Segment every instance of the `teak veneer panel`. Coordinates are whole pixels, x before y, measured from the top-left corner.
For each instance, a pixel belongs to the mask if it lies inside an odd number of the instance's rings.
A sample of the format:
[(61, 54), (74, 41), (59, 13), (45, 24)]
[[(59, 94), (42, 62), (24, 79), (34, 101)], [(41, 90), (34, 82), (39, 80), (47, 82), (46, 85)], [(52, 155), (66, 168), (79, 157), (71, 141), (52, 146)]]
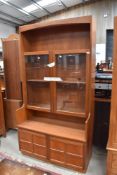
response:
[(19, 36), (15, 35), (17, 36), (17, 40), (16, 37), (14, 40), (13, 38), (7, 39), (2, 39), (3, 49), (4, 68), (5, 74), (5, 80), (6, 94), (6, 98), (10, 99), (14, 99), (21, 100), (22, 98), (21, 90), (20, 75), (20, 68), (19, 64), (20, 66), (19, 53)]
[(8, 99), (4, 98), (4, 107), (5, 111), (4, 111), (6, 123), (6, 127), (7, 129), (12, 128), (14, 129), (17, 128), (16, 112), (16, 110), (20, 108), (22, 104), (22, 101), (20, 100)]
[(52, 124), (43, 122), (29, 121), (29, 120), (23, 123), (24, 124), (19, 125), (19, 128), (26, 129), (28, 130), (37, 132), (46, 134), (60, 137), (79, 141), (83, 142), (86, 142), (85, 133), (85, 131), (80, 129), (76, 129), (68, 127), (62, 126), (56, 124)]
[[(24, 34), (23, 42), (25, 47), (24, 48), (24, 52), (30, 52), (41, 51), (45, 51), (50, 50), (48, 51), (59, 50), (74, 50), (76, 49), (83, 50), (85, 47), (87, 50), (90, 49), (90, 34), (89, 30), (90, 26), (88, 23), (87, 25), (75, 26), (67, 26), (66, 28), (63, 26), (59, 27), (55, 27), (47, 29), (43, 29), (34, 31), (29, 31), (25, 33)], [(77, 41), (76, 39), (77, 37)]]
[(45, 28), (47, 28), (55, 26), (59, 27), (60, 26), (65, 25), (63, 26), (67, 25), (71, 25), (82, 24), (88, 24), (92, 22), (92, 16), (86, 16), (84, 17), (75, 18), (63, 19), (64, 20), (60, 19), (62, 20), (51, 21), (48, 23), (43, 22), (39, 23), (32, 24), (23, 26), (20, 27), (20, 32), (24, 32), (30, 30)]

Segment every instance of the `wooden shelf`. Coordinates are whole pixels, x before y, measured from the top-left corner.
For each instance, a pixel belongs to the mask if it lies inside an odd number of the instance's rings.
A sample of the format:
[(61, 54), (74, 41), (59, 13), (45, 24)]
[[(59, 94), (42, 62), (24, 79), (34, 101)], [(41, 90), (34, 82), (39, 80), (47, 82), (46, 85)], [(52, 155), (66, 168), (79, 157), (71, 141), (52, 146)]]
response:
[(37, 79), (31, 79), (27, 80), (27, 82), (49, 82), (49, 81)]
[(27, 121), (22, 124), (18, 126), (19, 128), (26, 129), (31, 131), (43, 133), (48, 135), (52, 135), (58, 137), (56, 136), (61, 137), (67, 139), (75, 140), (83, 142), (86, 142), (85, 134), (85, 130), (76, 128), (72, 128), (64, 126), (61, 126), (56, 124), (36, 121), (27, 120), (29, 121)]
[(67, 115), (66, 114), (71, 116), (72, 115), (77, 117), (86, 118), (86, 113), (80, 112), (73, 112), (61, 110), (60, 110), (55, 111), (59, 114), (63, 115)]
[(82, 81), (84, 82), (80, 81), (82, 82), (78, 81), (58, 81), (58, 83), (69, 84), (86, 84), (86, 82)]
[[(81, 82), (83, 81), (79, 82), (81, 81), (56, 81), (57, 83), (66, 84), (86, 84), (86, 82)], [(43, 80), (37, 79), (30, 79), (26, 81), (29, 82), (52, 82), (50, 81)]]
[(50, 111), (49, 107), (48, 109), (49, 105), (45, 105), (41, 106), (43, 105), (37, 106), (39, 105), (35, 106), (37, 105), (33, 106), (35, 105), (27, 105), (27, 109), (31, 109), (39, 111), (43, 111), (47, 112), (45, 111), (50, 112)]
[(49, 52), (47, 51), (34, 51), (32, 52), (24, 52), (24, 56), (39, 55), (49, 55)]
[(95, 101), (98, 102), (109, 102), (110, 104), (111, 100), (112, 99), (100, 98), (95, 98)]

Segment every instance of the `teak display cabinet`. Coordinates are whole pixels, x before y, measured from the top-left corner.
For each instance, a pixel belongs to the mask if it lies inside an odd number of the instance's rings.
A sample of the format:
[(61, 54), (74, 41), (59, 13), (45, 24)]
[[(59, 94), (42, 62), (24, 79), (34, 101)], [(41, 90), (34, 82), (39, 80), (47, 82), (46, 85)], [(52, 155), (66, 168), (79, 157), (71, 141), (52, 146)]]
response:
[(37, 23), (20, 27), (21, 51), (23, 87), (23, 95), (24, 105), (17, 112), (17, 122), (20, 123), (18, 127), (19, 129), (19, 146), (21, 151), (26, 154), (57, 164), (74, 169), (78, 171), (85, 172), (87, 168), (91, 155), (92, 149), (92, 138), (94, 114), (93, 115), (94, 107), (94, 93), (95, 61), (95, 23), (90, 15), (89, 17), (84, 17), (54, 21), (49, 23)]

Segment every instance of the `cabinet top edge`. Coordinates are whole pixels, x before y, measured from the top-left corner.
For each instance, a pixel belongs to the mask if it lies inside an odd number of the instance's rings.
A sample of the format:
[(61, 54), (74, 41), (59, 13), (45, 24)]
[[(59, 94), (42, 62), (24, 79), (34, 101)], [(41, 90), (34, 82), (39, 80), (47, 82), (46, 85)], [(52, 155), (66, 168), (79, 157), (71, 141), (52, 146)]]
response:
[(91, 24), (93, 19), (93, 17), (91, 16), (85, 16), (81, 17), (77, 17), (73, 18), (62, 19), (46, 22), (37, 22), (33, 24), (29, 24), (22, 26), (21, 25), (19, 29), (20, 33), (25, 32), (31, 30), (44, 28), (57, 26), (70, 25), (77, 24), (75, 25), (80, 24)]

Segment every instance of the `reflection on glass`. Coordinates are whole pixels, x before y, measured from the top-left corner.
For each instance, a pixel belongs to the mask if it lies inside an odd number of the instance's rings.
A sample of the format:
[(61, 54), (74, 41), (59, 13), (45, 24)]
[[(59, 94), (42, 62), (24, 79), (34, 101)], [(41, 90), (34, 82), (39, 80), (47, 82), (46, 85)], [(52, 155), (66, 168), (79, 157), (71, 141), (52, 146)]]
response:
[(27, 80), (34, 79), (38, 79), (43, 80), (46, 75), (48, 78), (49, 74), (49, 67), (47, 66), (49, 62), (48, 55), (32, 55), (30, 56), (26, 56), (25, 62), (26, 64), (26, 74)]
[(27, 85), (27, 91), (28, 105), (30, 105), (43, 108), (46, 109), (50, 109), (50, 83), (48, 82), (38, 82), (40, 83), (34, 82), (28, 82)]
[(86, 54), (60, 54), (56, 55), (56, 74), (57, 76), (62, 78), (64, 82), (65, 81), (85, 81), (86, 77)]
[(76, 113), (81, 112), (85, 112), (85, 85), (83, 84), (69, 83), (71, 84), (67, 83), (63, 83), (59, 82), (58, 84), (57, 82), (57, 110), (61, 111), (74, 112)]

